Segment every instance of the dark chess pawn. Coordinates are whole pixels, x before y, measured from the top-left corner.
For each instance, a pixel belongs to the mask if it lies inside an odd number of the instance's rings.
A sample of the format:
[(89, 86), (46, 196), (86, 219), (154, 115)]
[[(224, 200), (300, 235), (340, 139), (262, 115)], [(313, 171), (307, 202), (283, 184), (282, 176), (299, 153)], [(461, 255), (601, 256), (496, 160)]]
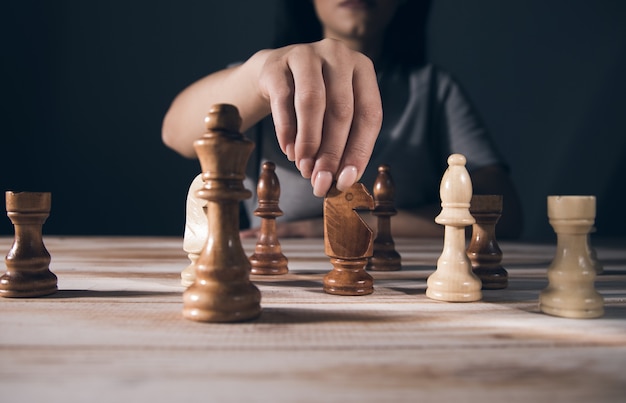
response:
[(283, 214), (279, 207), (280, 187), (279, 181), (275, 172), (275, 164), (272, 162), (265, 162), (262, 167), (262, 171), (260, 175), (257, 187), (258, 203), (258, 207), (254, 212), (255, 215), (261, 218), (261, 226), (254, 254), (250, 256), (251, 270), (252, 274), (271, 275), (278, 275), (288, 273), (287, 259), (282, 252), (281, 247), (276, 232), (276, 218)]
[(51, 194), (38, 192), (15, 192), (7, 191), (6, 196), (6, 206), (7, 214), (15, 227), (15, 237), (14, 242), (5, 259), (7, 271), (0, 279), (0, 295), (4, 297), (34, 297), (48, 295), (57, 292), (57, 276), (49, 270), (51, 257), (44, 244), (42, 237), (42, 227), (49, 214), (51, 206)]
[(502, 252), (496, 240), (496, 225), (502, 213), (502, 195), (473, 195), (470, 205), (470, 212), (476, 221), (472, 226), (472, 236), (471, 241), (467, 249), (467, 253), (472, 265), (472, 271), (482, 280), (482, 289), (505, 289), (508, 285), (508, 272), (501, 266), (502, 256)]
[(377, 217), (377, 233), (373, 243), (373, 256), (369, 258), (367, 269), (374, 271), (396, 271), (401, 269), (401, 255), (396, 251), (391, 232), (391, 217), (397, 214), (394, 203), (395, 187), (388, 165), (383, 164), (378, 167), (378, 174), (374, 184), (373, 191), (374, 207), (372, 214)]

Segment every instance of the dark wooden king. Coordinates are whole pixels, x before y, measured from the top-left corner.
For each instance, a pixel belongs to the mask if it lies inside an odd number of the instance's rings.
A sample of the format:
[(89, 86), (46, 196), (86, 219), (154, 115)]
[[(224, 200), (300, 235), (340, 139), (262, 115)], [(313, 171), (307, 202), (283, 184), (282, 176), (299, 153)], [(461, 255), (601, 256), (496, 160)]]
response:
[(202, 167), (204, 186), (197, 191), (197, 196), (208, 201), (207, 214), (209, 228), (207, 242), (195, 265), (196, 280), (183, 294), (184, 305), (183, 316), (188, 319), (205, 322), (231, 322), (252, 319), (260, 315), (261, 311), (259, 290), (249, 279), (251, 266), (242, 246), (239, 233), (239, 202), (250, 197), (252, 193), (243, 186), (246, 165), (255, 144), (240, 133), (241, 118), (236, 107), (228, 104), (218, 104), (211, 108), (205, 120), (207, 131), (204, 136), (193, 143)]

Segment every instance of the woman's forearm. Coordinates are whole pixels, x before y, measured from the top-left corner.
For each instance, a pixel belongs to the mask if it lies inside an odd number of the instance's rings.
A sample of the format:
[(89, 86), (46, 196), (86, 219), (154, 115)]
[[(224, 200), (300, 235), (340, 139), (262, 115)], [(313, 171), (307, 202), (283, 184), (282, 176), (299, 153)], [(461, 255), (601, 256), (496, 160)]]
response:
[(195, 82), (181, 92), (173, 101), (163, 120), (162, 133), (163, 142), (169, 147), (187, 157), (195, 157), (193, 142), (205, 132), (204, 118), (212, 105), (219, 103), (227, 103), (235, 105), (239, 110), (242, 120), (241, 130), (245, 131), (270, 113), (269, 103), (260, 93), (256, 79), (257, 74), (263, 62), (264, 52), (260, 51), (243, 64), (228, 68), (209, 75)]

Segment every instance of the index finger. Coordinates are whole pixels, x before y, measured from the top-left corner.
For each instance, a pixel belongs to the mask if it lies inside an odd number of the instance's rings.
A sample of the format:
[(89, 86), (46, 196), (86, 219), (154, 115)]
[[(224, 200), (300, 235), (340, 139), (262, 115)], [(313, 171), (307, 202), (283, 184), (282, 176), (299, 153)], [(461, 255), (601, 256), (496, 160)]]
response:
[[(381, 96), (372, 62), (368, 59), (368, 63), (359, 64), (355, 70), (353, 77), (354, 99), (355, 104), (353, 121), (342, 159), (338, 183), (343, 189), (350, 186), (361, 177), (369, 161), (377, 138), (381, 128), (383, 115)], [(349, 178), (350, 183), (340, 183), (343, 176)], [(356, 177), (352, 174), (342, 175), (346, 172), (352, 172), (356, 167)]]

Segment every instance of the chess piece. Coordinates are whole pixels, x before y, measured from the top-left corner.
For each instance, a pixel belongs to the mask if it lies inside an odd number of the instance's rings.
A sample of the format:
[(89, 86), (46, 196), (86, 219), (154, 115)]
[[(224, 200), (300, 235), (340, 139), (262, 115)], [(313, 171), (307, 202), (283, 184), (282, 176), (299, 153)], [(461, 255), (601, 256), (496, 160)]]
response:
[(594, 225), (589, 232), (587, 236), (587, 245), (589, 252), (589, 256), (593, 266), (597, 274), (603, 274), (604, 270), (602, 263), (598, 260), (597, 253), (591, 242), (591, 234), (596, 231), (596, 227)]
[(190, 286), (195, 280), (195, 264), (206, 242), (208, 235), (207, 200), (196, 197), (196, 192), (204, 186), (201, 173), (194, 178), (189, 188), (186, 203), (186, 218), (183, 242), (183, 250), (187, 252), (190, 263), (181, 273), (181, 284), (186, 287)]
[(362, 183), (356, 183), (344, 192), (339, 192), (333, 184), (324, 201), (324, 231), (325, 253), (329, 258), (334, 268), (323, 278), (323, 288), (326, 293), (340, 295), (364, 295), (373, 293), (373, 277), (364, 270), (368, 259), (373, 254), (373, 232), (356, 211), (356, 209), (373, 209), (374, 205), (372, 197)]
[(394, 242), (391, 233), (391, 216), (398, 214), (394, 205), (394, 197), (395, 189), (389, 166), (384, 164), (378, 167), (378, 174), (373, 187), (374, 209), (371, 213), (377, 217), (377, 231), (373, 246), (373, 256), (369, 258), (367, 269), (374, 271), (396, 271), (401, 269), (401, 255), (396, 251)]
[(205, 121), (207, 132), (193, 143), (202, 168), (202, 178), (204, 185), (195, 193), (199, 198), (207, 200), (208, 228), (207, 241), (195, 264), (196, 280), (183, 293), (183, 316), (188, 319), (206, 322), (231, 322), (252, 319), (260, 315), (260, 290), (250, 282), (250, 263), (243, 249), (239, 234), (239, 202), (251, 196), (251, 192), (244, 188), (245, 168), (254, 144), (239, 132), (241, 121), (237, 108), (227, 104), (213, 105)]
[(594, 196), (548, 196), (547, 204), (549, 221), (557, 236), (557, 244), (555, 257), (547, 270), (547, 274), (549, 282), (548, 287), (541, 291), (539, 298), (539, 306), (541, 311), (547, 314), (561, 317), (574, 318), (595, 318), (604, 315), (604, 304), (603, 297), (595, 290), (594, 285), (596, 271), (590, 259), (587, 238), (595, 219), (596, 200)]
[(469, 211), (472, 189), (471, 179), (465, 167), (466, 159), (462, 154), (451, 154), (448, 159), (448, 167), (442, 178), (440, 189), (442, 212), (435, 218), (435, 222), (445, 226), (443, 251), (438, 260), (436, 271), (428, 277), (426, 295), (430, 298), (443, 301), (458, 302), (478, 301), (482, 298), (480, 279), (472, 272), (471, 263), (466, 253), (465, 242), (465, 227), (475, 222)]
[(49, 214), (51, 206), (51, 193), (33, 192), (16, 192), (6, 191), (6, 206), (7, 214), (14, 226), (15, 232), (14, 242), (5, 259), (7, 272), (0, 277), (0, 296), (7, 297), (34, 297), (52, 294), (57, 291), (57, 276), (49, 270), (51, 257), (44, 244), (42, 237), (42, 227)]
[(467, 249), (467, 253), (472, 265), (473, 272), (481, 279), (482, 285), (482, 289), (505, 289), (508, 285), (508, 272), (501, 266), (502, 256), (502, 252), (497, 242), (495, 228), (502, 212), (502, 195), (474, 195), (471, 200), (470, 207), (470, 212), (476, 221), (472, 227), (472, 235), (470, 243)]
[(279, 207), (280, 185), (275, 172), (275, 164), (272, 162), (265, 162), (262, 167), (262, 171), (260, 175), (257, 187), (258, 203), (258, 207), (254, 212), (255, 215), (261, 218), (261, 226), (254, 253), (250, 258), (252, 274), (273, 275), (288, 274), (287, 259), (282, 252), (280, 244), (276, 234), (276, 218), (283, 214)]

